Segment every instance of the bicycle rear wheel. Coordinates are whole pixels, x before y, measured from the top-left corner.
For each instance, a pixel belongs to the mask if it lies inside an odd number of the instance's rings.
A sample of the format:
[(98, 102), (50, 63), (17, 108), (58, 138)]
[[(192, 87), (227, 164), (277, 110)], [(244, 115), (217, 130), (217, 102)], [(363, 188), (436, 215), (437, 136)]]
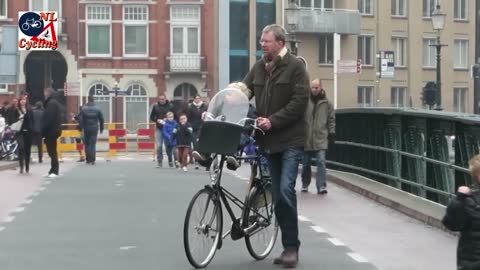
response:
[(270, 189), (253, 187), (251, 191), (247, 205), (246, 212), (244, 216), (244, 227), (248, 228), (249, 232), (245, 235), (245, 240), (247, 248), (251, 256), (257, 260), (263, 260), (270, 254), (275, 244), (279, 229), (273, 210), (273, 204), (272, 195)]
[(191, 265), (196, 268), (203, 268), (207, 266), (213, 258), (222, 236), (222, 226), (223, 224), (221, 206), (219, 201), (213, 199), (214, 194), (212, 190), (208, 189), (202, 189), (192, 198), (187, 211), (184, 224), (184, 246), (187, 258)]

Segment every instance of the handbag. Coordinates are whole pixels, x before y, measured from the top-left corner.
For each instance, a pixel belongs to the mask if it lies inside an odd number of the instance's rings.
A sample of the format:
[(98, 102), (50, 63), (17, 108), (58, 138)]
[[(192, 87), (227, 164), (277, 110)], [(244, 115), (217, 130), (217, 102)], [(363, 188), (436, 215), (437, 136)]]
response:
[(11, 125), (10, 128), (12, 131), (16, 131), (17, 132), (21, 130), (23, 123), (24, 119), (22, 118)]

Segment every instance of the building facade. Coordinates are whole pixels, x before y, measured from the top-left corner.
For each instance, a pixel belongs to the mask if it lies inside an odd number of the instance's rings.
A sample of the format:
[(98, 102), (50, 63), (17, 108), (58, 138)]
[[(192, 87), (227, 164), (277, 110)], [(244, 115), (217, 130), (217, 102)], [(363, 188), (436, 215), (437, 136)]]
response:
[[(337, 50), (339, 60), (362, 60), (362, 69), (360, 74), (337, 73), (337, 108), (360, 107), (410, 107), (425, 108), (422, 101), (422, 89), (428, 81), (436, 81), (436, 48), (429, 45), (435, 44), (437, 35), (432, 26), (431, 15), (438, 0), (354, 0), (298, 0), (299, 9), (293, 12), (297, 25), (296, 36), (300, 41), (297, 52), (308, 60), (310, 77), (322, 79), (324, 87), (330, 99), (334, 99), (334, 59)], [(470, 66), (475, 63), (475, 0), (440, 0), (441, 9), (446, 15), (445, 28), (440, 32), (441, 43), (448, 46), (442, 48), (441, 55), (442, 108), (447, 111), (473, 113), (473, 82), (470, 76)], [(380, 66), (378, 56), (381, 51), (393, 51), (395, 63), (394, 78), (379, 78)], [(334, 27), (320, 27), (320, 25), (328, 25), (333, 19)], [(354, 26), (358, 23), (361, 28), (357, 30)], [(341, 23), (348, 25), (341, 27)], [(339, 34), (336, 40), (335, 33)]]
[[(217, 1), (211, 0), (81, 0), (0, 0), (0, 28), (18, 25), (18, 11), (57, 11), (59, 15), (59, 48), (55, 51), (45, 51), (19, 52), (16, 81), (5, 86), (2, 94), (4, 98), (25, 91), (29, 93), (31, 102), (43, 99), (43, 88), (49, 86), (64, 92), (67, 115), (78, 112), (78, 106), (85, 101), (86, 96), (92, 95), (103, 112), (107, 122), (126, 122), (127, 130), (135, 131), (138, 124), (147, 122), (151, 105), (160, 93), (165, 93), (168, 99), (176, 103), (187, 102), (197, 94), (208, 96), (207, 89), (215, 89), (217, 80), (215, 76), (216, 48), (211, 42), (215, 37), (215, 18)], [(116, 90), (127, 93), (116, 98), (112, 92)], [(4, 36), (3, 41), (8, 42)]]

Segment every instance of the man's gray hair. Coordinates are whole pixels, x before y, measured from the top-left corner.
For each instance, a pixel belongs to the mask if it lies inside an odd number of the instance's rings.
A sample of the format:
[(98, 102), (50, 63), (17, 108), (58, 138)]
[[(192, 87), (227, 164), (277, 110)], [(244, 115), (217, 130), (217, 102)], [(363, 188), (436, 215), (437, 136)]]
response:
[(266, 33), (271, 32), (274, 34), (276, 42), (277, 41), (282, 41), (284, 45), (286, 42), (286, 32), (284, 28), (280, 25), (276, 24), (272, 24), (265, 26), (261, 33)]

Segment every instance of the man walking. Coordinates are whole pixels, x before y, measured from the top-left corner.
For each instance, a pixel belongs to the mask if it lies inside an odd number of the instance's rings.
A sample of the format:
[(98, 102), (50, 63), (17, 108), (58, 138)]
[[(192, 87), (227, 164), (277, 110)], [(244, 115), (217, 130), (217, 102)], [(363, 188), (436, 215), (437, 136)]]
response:
[(326, 94), (319, 79), (314, 79), (311, 83), (311, 93), (305, 114), (306, 130), (306, 139), (304, 160), (302, 170), (302, 192), (308, 192), (308, 187), (311, 181), (311, 168), (312, 158), (315, 157), (317, 165), (316, 185), (318, 194), (327, 194), (326, 183), (326, 166), (325, 161), (326, 151), (328, 148), (329, 141), (332, 142), (335, 137), (335, 113), (332, 105), (326, 97)]
[(63, 107), (57, 99), (56, 95), (56, 91), (52, 88), (46, 88), (44, 91), (44, 96), (46, 97), (45, 104), (45, 108), (42, 121), (43, 128), (42, 129), (42, 134), (45, 139), (48, 154), (51, 159), (51, 167), (47, 177), (52, 178), (58, 177), (59, 173), (59, 164), (57, 150), (57, 139), (60, 137), (62, 130), (61, 126), (64, 112)]
[[(204, 104), (199, 95), (195, 95), (193, 102), (189, 105), (188, 110), (188, 114), (187, 114), (189, 122), (191, 125), (193, 129), (193, 135), (192, 133), (193, 141), (193, 149), (195, 149), (197, 145), (197, 141), (199, 134), (199, 132), (203, 122), (202, 117), (203, 113), (207, 111), (207, 106)], [(198, 169), (198, 164), (196, 163), (195, 169)]]
[(83, 130), (86, 158), (86, 163), (88, 164), (95, 165), (96, 157), (96, 146), (98, 131), (103, 132), (104, 126), (104, 120), (103, 115), (100, 109), (95, 105), (93, 96), (88, 96), (88, 101), (86, 105), (82, 107), (79, 117), (80, 125)]
[(163, 125), (165, 121), (166, 115), (169, 111), (173, 111), (173, 105), (167, 100), (165, 95), (161, 94), (158, 98), (158, 102), (154, 106), (151, 112), (150, 116), (150, 120), (156, 123), (156, 127), (157, 131), (156, 133), (157, 153), (157, 167), (162, 167), (163, 159), (163, 146), (164, 142), (162, 134)]
[(38, 157), (39, 163), (43, 163), (43, 155), (42, 138), (42, 134), (43, 120), (44, 110), (43, 105), (41, 101), (37, 101), (32, 111), (33, 113), (32, 141), (38, 148)]
[(298, 252), (300, 244), (298, 237), (298, 224), (297, 203), (295, 187), (299, 164), (303, 157), (303, 149), (305, 142), (305, 133), (304, 118), (305, 110), (308, 100), (308, 86), (307, 75), (304, 64), (287, 50), (285, 46), (286, 32), (280, 25), (268, 25), (263, 29), (260, 42), (263, 53), (263, 58), (256, 62), (243, 81), (251, 91), (246, 91), (250, 98), (255, 95), (256, 106), (258, 115), (257, 122), (260, 128), (265, 131), (265, 136), (257, 136), (257, 141), (261, 149), (267, 153), (272, 181), (272, 191), (274, 200), (276, 217), (282, 233), (282, 242), (284, 249), (280, 257), (274, 259), (274, 264), (279, 264), (291, 268), (296, 267), (298, 260)]

